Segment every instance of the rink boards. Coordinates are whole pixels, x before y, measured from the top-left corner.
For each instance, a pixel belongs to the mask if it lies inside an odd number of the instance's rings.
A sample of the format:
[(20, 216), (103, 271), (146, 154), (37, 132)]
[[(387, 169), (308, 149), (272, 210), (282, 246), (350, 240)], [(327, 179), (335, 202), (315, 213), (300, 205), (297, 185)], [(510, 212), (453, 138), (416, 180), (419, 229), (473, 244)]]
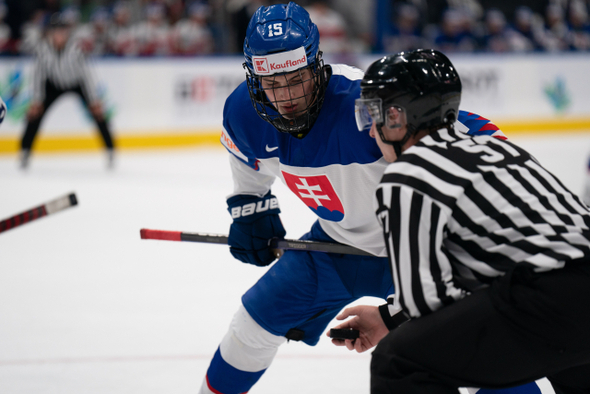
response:
[[(239, 55), (197, 58), (127, 59), (105, 58), (91, 59), (100, 97), (102, 98), (119, 146), (123, 148), (144, 148), (217, 144), (220, 132), (224, 102), (233, 89), (244, 80), (243, 60)], [(511, 134), (519, 133), (590, 132), (590, 75), (586, 72), (590, 66), (590, 54), (478, 55), (455, 55), (450, 57), (461, 75), (463, 86), (462, 109), (477, 113), (492, 120), (505, 132)], [(65, 96), (54, 104), (44, 120), (36, 149), (43, 151), (68, 150), (94, 150), (101, 146), (91, 118), (76, 96)], [(25, 126), (25, 114), (31, 99), (32, 58), (2, 58), (0, 62), (0, 95), (7, 102), (9, 109), (6, 120), (0, 127), (0, 154), (16, 152), (19, 137)], [(364, 69), (380, 56), (368, 55), (343, 59), (327, 57), (326, 62), (352, 64)]]

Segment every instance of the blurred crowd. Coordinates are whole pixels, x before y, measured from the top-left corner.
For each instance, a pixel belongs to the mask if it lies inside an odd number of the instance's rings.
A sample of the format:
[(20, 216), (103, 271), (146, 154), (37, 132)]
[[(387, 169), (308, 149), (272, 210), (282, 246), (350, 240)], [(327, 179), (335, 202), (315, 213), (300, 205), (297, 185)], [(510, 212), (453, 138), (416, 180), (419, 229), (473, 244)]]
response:
[[(297, 2), (309, 11), (320, 32), (322, 52), (336, 55), (393, 52), (424, 47), (436, 48), (444, 52), (521, 52), (544, 51), (590, 51), (589, 0), (362, 0), (302, 0)], [(99, 56), (191, 56), (213, 54), (228, 54), (240, 52), (249, 18), (259, 6), (285, 2), (256, 0), (0, 0), (0, 55), (31, 55), (46, 32), (49, 17), (59, 11), (70, 28), (71, 36), (87, 54)]]
[(425, 22), (424, 16), (428, 11), (428, 2), (396, 2), (393, 21), (385, 29), (382, 35), (382, 48), (386, 51), (411, 49), (417, 47), (430, 46), (445, 52), (483, 52), (586, 51), (590, 49), (590, 25), (588, 17), (589, 2), (585, 0), (576, 0), (532, 1), (527, 5), (525, 1), (513, 0), (511, 2), (489, 1), (489, 8), (485, 1), (469, 0), (449, 0), (445, 6), (439, 8), (438, 17)]

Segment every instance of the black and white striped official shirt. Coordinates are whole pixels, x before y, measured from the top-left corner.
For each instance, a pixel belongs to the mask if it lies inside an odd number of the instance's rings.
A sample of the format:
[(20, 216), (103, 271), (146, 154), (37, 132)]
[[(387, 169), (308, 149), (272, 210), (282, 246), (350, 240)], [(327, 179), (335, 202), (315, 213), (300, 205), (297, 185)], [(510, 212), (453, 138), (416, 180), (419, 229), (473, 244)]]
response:
[(98, 97), (96, 93), (94, 80), (84, 55), (77, 45), (76, 40), (69, 40), (65, 47), (62, 51), (58, 51), (51, 46), (45, 39), (38, 45), (34, 69), (33, 92), (33, 100), (42, 102), (45, 97), (45, 88), (47, 79), (58, 89), (65, 90), (80, 86), (87, 99), (91, 102), (96, 101)]
[(503, 274), (516, 264), (532, 266), (537, 272), (562, 268), (567, 261), (585, 258), (590, 264), (590, 210), (558, 180), (541, 166), (530, 154), (509, 142), (487, 136), (471, 137), (459, 132), (442, 129), (424, 138), (401, 155), (399, 159), (388, 166), (376, 193), (378, 219), (382, 223), (396, 291), (395, 303), (413, 317), (424, 315), (465, 296), (465, 289), (457, 284), (475, 280), (481, 284)]

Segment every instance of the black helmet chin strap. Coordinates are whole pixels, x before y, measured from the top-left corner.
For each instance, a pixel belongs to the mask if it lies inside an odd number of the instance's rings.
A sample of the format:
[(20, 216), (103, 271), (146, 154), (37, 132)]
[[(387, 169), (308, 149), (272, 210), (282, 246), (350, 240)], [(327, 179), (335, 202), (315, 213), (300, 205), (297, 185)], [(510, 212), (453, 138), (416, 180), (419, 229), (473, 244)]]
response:
[(402, 153), (402, 147), (409, 139), (412, 136), (413, 132), (408, 128), (402, 140), (396, 141), (391, 141), (386, 139), (382, 131), (383, 123), (376, 124), (377, 129), (380, 137), (383, 142), (393, 147), (397, 157), (400, 157)]

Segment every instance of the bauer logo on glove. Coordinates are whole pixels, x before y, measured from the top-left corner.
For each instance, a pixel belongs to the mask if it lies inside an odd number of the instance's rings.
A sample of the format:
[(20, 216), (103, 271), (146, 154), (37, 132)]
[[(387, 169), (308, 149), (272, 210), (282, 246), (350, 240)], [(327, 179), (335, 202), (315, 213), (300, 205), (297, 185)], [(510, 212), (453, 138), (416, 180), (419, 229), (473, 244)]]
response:
[(237, 195), (228, 199), (228, 209), (233, 219), (228, 238), (228, 243), (230, 247), (230, 251), (235, 258), (243, 262), (259, 266), (266, 266), (273, 262), (277, 257), (269, 247), (269, 240), (274, 237), (284, 238), (286, 233), (279, 217), (280, 210), (277, 198), (269, 192), (263, 197), (249, 195)]
[(232, 219), (236, 219), (242, 217), (248, 216), (257, 213), (261, 213), (269, 210), (279, 209), (279, 205), (278, 201), (276, 197), (266, 199), (262, 200), (255, 203), (254, 202), (246, 204), (242, 206), (236, 206), (231, 209), (231, 213)]

